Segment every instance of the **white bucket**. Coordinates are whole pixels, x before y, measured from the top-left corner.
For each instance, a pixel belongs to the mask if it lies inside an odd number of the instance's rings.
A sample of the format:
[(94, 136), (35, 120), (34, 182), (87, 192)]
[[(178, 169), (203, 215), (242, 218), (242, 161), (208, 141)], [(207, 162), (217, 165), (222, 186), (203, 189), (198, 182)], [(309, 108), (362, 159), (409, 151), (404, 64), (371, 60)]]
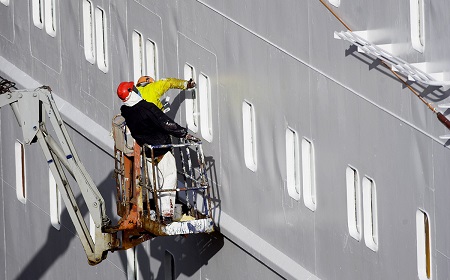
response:
[(180, 221), (182, 217), (182, 205), (180, 204), (175, 204), (174, 211), (173, 220), (176, 221)]

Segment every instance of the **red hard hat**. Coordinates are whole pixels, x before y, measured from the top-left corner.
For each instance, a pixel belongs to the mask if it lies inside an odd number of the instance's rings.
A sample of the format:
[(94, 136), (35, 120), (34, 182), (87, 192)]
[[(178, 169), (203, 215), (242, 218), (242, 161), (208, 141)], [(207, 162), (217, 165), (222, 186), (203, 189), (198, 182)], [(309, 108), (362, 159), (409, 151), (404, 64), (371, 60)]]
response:
[(130, 96), (130, 94), (133, 90), (134, 83), (131, 81), (129, 82), (121, 82), (118, 87), (117, 90), (117, 94), (120, 99), (124, 102), (127, 101)]

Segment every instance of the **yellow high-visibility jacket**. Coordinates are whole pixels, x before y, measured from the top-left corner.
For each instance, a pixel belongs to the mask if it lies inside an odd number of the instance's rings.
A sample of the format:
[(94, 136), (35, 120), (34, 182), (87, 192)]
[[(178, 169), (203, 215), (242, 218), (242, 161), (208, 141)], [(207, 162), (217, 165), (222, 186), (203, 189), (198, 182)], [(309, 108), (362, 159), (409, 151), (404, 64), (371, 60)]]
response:
[(146, 85), (137, 87), (143, 99), (154, 104), (162, 110), (163, 109), (163, 105), (160, 99), (169, 89), (186, 89), (187, 81), (179, 79), (173, 78), (165, 78)]

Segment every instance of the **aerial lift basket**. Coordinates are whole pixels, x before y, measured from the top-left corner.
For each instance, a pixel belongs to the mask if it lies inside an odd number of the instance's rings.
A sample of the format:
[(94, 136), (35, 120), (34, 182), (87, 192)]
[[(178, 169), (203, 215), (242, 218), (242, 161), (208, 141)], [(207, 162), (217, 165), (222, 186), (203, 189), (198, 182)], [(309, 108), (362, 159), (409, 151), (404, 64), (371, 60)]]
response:
[[(107, 232), (113, 232), (122, 231), (122, 249), (130, 248), (144, 241), (156, 236), (181, 235), (196, 233), (209, 233), (214, 231), (214, 224), (211, 213), (211, 205), (210, 190), (201, 142), (184, 142), (177, 144), (153, 146), (146, 145), (142, 148), (135, 142), (126, 126), (124, 118), (118, 114), (113, 120), (113, 134), (115, 142), (115, 171), (117, 195), (117, 213), (121, 218), (117, 226), (108, 227)], [(149, 177), (147, 172), (148, 168), (156, 169), (154, 150), (161, 148), (171, 148), (175, 156), (179, 157), (177, 164), (181, 177), (176, 188), (163, 190), (157, 187), (156, 171)], [(176, 192), (175, 211), (172, 222), (163, 221), (160, 214), (159, 197), (166, 192)], [(196, 155), (191, 158), (191, 153)], [(143, 152), (144, 149), (149, 152)]]

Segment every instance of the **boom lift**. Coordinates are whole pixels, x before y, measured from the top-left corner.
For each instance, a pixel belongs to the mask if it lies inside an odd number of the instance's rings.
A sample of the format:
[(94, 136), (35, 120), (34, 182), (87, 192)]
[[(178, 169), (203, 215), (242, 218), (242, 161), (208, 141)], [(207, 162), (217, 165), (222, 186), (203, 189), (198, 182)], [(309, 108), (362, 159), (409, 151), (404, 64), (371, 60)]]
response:
[[(147, 178), (146, 155), (127, 132), (123, 118), (119, 115), (113, 119), (113, 132), (115, 143), (115, 167), (117, 196), (117, 213), (121, 218), (118, 225), (111, 225), (111, 221), (106, 214), (105, 204), (102, 196), (80, 160), (59, 113), (50, 88), (46, 86), (30, 90), (12, 90), (16, 84), (2, 78), (0, 85), (0, 108), (9, 104), (12, 109), (23, 132), (24, 142), (29, 145), (39, 142), (51, 171), (55, 179), (71, 219), (85, 251), (90, 265), (96, 265), (106, 258), (108, 251), (126, 250), (154, 237), (168, 235), (184, 235), (194, 233), (209, 233), (214, 231), (214, 223), (211, 214), (211, 206), (208, 182), (201, 142), (187, 142), (170, 146), (180, 150), (185, 185), (169, 191), (176, 191), (178, 197), (173, 223), (164, 224), (159, 217), (158, 198), (161, 193), (168, 190), (160, 190), (157, 186), (156, 178)], [(64, 169), (71, 175), (78, 185), (89, 212), (95, 224), (95, 238), (92, 237), (75, 198)], [(57, 141), (47, 132), (46, 119), (50, 121), (57, 137)], [(197, 165), (194, 169), (190, 156), (192, 147), (197, 155)], [(160, 147), (147, 146), (151, 151)], [(201, 206), (196, 205), (197, 200), (201, 201)], [(151, 168), (156, 168), (153, 162)]]

